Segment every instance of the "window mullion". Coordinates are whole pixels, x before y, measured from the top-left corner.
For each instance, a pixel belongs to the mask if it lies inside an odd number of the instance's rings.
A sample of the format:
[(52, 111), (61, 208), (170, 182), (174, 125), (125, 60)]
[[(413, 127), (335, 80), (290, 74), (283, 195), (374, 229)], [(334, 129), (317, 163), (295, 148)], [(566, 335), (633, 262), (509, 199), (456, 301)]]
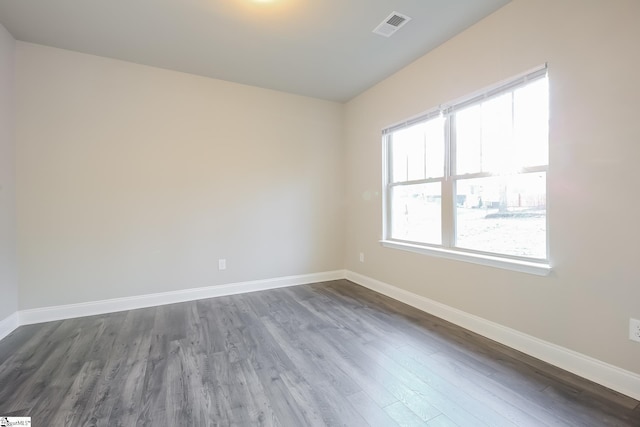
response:
[(391, 183), (390, 181), (389, 186), (393, 187), (394, 186), (405, 186), (423, 184), (431, 183), (436, 182), (440, 182), (444, 179), (441, 177), (437, 177), (439, 178), (431, 178), (408, 181), (392, 182)]
[(393, 134), (390, 133), (384, 136), (383, 145), (383, 151), (382, 155), (383, 159), (383, 195), (382, 199), (383, 209), (382, 215), (383, 221), (383, 238), (391, 238), (391, 200), (393, 165), (393, 159), (392, 140)]
[(455, 121), (454, 114), (447, 114), (445, 118), (445, 175), (442, 181), (442, 220), (442, 241), (443, 247), (448, 248), (453, 247), (455, 240), (455, 218), (454, 211), (455, 207), (454, 182), (452, 178), (455, 170)]

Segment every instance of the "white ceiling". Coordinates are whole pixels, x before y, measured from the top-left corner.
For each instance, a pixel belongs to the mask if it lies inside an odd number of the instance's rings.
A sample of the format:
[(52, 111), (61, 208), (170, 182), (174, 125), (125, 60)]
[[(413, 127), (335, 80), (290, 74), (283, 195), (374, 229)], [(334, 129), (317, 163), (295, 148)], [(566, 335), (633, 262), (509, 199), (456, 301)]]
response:
[[(0, 21), (16, 39), (251, 85), (341, 102), (349, 100), (504, 5), (511, 0), (272, 0), (268, 4), (252, 0), (0, 0)], [(408, 15), (413, 19), (389, 38), (373, 34), (372, 30), (393, 11)]]

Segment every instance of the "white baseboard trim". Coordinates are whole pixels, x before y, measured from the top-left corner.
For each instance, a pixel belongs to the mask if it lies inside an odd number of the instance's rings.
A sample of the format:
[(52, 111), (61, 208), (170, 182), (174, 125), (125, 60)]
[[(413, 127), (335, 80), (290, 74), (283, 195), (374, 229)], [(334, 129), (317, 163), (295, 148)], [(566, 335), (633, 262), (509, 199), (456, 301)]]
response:
[(15, 312), (2, 320), (0, 320), (0, 340), (7, 336), (16, 329), (19, 325), (19, 312)]
[(457, 309), (427, 298), (352, 271), (346, 271), (346, 278), (355, 283), (431, 314), (548, 363), (638, 400), (640, 400), (640, 375), (625, 370), (577, 352), (537, 338)]
[(345, 270), (333, 271), (242, 282), (167, 292), (74, 304), (39, 308), (18, 311), (16, 319), (19, 325), (25, 325), (123, 311), (216, 297), (278, 288), (341, 279), (345, 277)]

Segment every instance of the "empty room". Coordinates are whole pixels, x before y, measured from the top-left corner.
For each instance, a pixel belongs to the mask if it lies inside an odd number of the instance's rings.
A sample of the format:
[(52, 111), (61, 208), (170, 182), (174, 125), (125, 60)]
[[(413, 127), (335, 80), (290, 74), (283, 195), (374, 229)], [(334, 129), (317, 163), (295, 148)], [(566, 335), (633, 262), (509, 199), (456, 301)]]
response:
[(53, 426), (640, 426), (640, 272), (639, 268), (640, 162), (640, 3), (636, 0), (59, 0), (0, 0), (0, 426)]

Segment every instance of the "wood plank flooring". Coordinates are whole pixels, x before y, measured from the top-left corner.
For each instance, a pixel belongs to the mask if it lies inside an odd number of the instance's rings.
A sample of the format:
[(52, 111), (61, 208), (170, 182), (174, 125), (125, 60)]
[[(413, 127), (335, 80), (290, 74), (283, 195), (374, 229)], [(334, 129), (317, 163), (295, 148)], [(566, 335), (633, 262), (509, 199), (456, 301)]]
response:
[(486, 339), (345, 280), (335, 281), (21, 327), (0, 342), (0, 415), (31, 416), (34, 426), (458, 426), (640, 426), (639, 402)]

